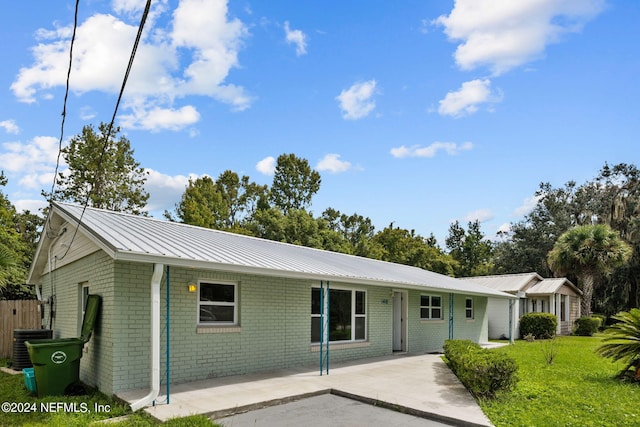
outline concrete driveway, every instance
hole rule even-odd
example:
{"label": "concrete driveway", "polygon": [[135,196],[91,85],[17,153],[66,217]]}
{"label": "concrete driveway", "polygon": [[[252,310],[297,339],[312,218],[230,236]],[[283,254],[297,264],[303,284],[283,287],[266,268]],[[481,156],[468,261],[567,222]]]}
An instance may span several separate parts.
{"label": "concrete driveway", "polygon": [[[320,376],[318,368],[301,368],[281,370],[275,372],[216,378],[174,385],[171,388],[170,404],[160,404],[144,409],[151,415],[161,420],[194,414],[208,414],[214,419],[223,419],[228,416],[291,402],[298,401],[304,406],[302,399],[330,393],[368,404],[365,410],[373,410],[372,406],[391,409],[418,417],[455,425],[480,426],[491,426],[489,421],[470,394],[441,359],[440,355],[397,356],[360,360],[348,363],[333,363],[329,375]],[[145,395],[148,390],[138,390],[118,394],[121,399],[132,402]],[[296,425],[310,425],[307,421]],[[309,416],[309,423],[315,417]],[[359,425],[373,425],[368,423]]]}
{"label": "concrete driveway", "polygon": [[327,393],[318,396],[306,398],[301,400],[234,415],[220,419],[215,419],[216,422],[226,427],[297,427],[301,426],[310,427],[390,427],[444,427],[453,425],[439,422],[364,403],[351,399]]}

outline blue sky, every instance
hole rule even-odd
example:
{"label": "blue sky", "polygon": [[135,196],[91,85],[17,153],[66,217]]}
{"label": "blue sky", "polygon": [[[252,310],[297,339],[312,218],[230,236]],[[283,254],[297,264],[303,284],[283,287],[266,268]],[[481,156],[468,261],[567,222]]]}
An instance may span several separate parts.
{"label": "blue sky", "polygon": [[[489,237],[527,214],[540,181],[560,186],[572,179],[580,183],[595,177],[605,162],[640,164],[640,84],[640,1],[571,0],[339,1],[288,1],[154,0],[117,119],[138,160],[149,172],[150,211],[155,215],[174,207],[190,177],[216,176],[228,168],[261,184],[271,184],[274,159],[287,152],[307,159],[322,175],[322,185],[311,206],[317,216],[327,207],[371,217],[378,231],[391,223],[426,236],[433,232],[443,246],[450,222],[478,220]],[[4,191],[19,210],[42,207],[41,189],[50,189],[56,159],[75,1],[41,1],[8,3],[0,19],[5,61],[0,69],[0,167],[10,181]],[[86,125],[110,121],[145,0],[85,0],[80,2],[64,143]]]}

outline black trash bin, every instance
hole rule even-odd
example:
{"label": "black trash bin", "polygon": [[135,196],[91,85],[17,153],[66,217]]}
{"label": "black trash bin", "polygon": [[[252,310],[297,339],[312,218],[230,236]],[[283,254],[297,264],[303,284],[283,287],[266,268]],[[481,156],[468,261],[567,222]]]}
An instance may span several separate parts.
{"label": "black trash bin", "polygon": [[93,330],[99,307],[100,299],[99,295],[88,295],[80,338],[45,339],[25,341],[30,358],[34,368],[37,393],[39,397],[51,395],[63,395],[69,387],[79,382],[79,368],[84,344],[89,341]]}

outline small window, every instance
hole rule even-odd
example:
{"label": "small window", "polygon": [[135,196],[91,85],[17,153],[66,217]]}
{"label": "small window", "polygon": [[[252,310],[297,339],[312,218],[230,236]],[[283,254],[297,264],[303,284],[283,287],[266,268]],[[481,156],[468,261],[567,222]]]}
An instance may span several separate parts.
{"label": "small window", "polygon": [[465,315],[466,319],[474,319],[474,315],[473,298],[466,298],[465,301]]}
{"label": "small window", "polygon": [[428,295],[421,295],[420,315],[421,319],[432,320],[442,320],[442,300],[440,296]]}
{"label": "small window", "polygon": [[202,282],[199,285],[198,314],[198,320],[199,324],[226,324],[233,325],[237,324],[237,285],[232,284],[208,283]]}

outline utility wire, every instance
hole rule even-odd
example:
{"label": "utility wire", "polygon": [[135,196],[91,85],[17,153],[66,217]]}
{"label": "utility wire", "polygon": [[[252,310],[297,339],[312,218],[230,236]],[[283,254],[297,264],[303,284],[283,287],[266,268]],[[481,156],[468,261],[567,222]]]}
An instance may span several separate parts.
{"label": "utility wire", "polygon": [[[59,141],[58,152],[51,190],[49,197],[49,204],[50,206],[53,199],[54,192],[58,173],[62,151],[62,146],[64,135],[64,131],[66,115],[66,111],[70,82],[70,77],[72,68],[73,56],[73,48],[75,40],[78,21],[79,0],[76,0],[74,18],[74,23],[69,52],[69,62],[66,79],[66,85],[62,113],[62,117]],[[46,230],[48,238],[55,238],[55,233],[50,229],[51,225],[47,222],[50,230]],[[49,234],[50,231],[53,234]]]}
{"label": "utility wire", "polygon": [[151,0],[147,0],[145,8],[139,25],[138,32],[132,50],[121,88],[107,132],[104,136],[104,142],[94,177],[93,181],[90,185],[77,226],[64,254],[56,259],[63,259],[68,253],[80,227],[90,200],[91,195],[94,191],[96,182],[99,175],[98,171],[100,170],[108,147],[109,141],[118,110],[134,60],[151,4]]}

